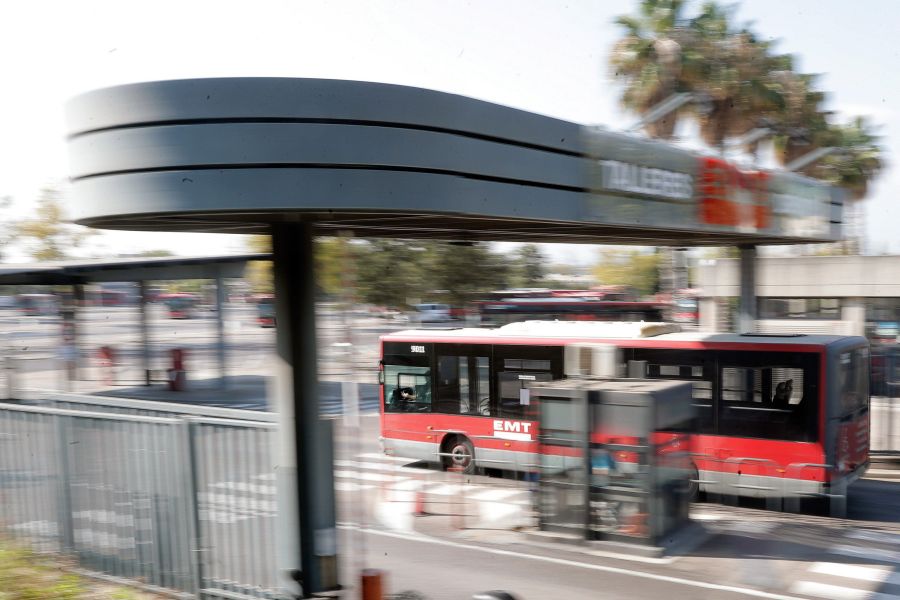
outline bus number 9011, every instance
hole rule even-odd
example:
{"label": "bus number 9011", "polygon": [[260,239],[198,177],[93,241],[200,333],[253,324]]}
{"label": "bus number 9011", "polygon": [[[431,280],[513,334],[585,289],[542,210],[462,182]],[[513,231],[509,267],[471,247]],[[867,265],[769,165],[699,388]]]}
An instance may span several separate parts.
{"label": "bus number 9011", "polygon": [[412,345],[411,348],[411,353],[425,353],[425,346],[421,345]]}

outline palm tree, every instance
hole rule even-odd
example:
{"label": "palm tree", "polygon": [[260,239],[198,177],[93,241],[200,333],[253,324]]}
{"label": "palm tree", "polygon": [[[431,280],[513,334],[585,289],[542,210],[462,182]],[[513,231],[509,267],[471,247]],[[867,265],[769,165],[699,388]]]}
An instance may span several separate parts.
{"label": "palm tree", "polygon": [[820,139],[822,146],[835,148],[835,151],[807,169],[806,173],[843,189],[847,192],[849,201],[846,205],[845,222],[846,234],[849,244],[845,245],[847,252],[857,253],[861,250],[860,242],[864,235],[864,214],[861,202],[867,195],[870,183],[876,178],[883,168],[879,138],[874,132],[871,124],[863,117],[858,116],[846,124],[830,126]]}
{"label": "palm tree", "polygon": [[[609,62],[613,77],[624,80],[625,85],[620,102],[624,108],[642,114],[661,101],[679,91],[687,91],[683,74],[683,64],[685,60],[685,44],[690,36],[681,14],[684,0],[641,0],[638,16],[619,16],[615,22],[626,29],[625,36],[614,45]],[[678,116],[678,110],[644,127],[650,137],[668,139],[673,135]]]}

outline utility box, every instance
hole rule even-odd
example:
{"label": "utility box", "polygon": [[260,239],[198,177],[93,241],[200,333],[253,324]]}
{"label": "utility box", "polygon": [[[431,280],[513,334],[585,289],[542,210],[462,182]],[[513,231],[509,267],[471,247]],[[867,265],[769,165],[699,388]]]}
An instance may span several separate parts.
{"label": "utility box", "polygon": [[689,382],[637,379],[596,379],[584,378],[533,384],[530,390],[540,409],[541,478],[539,485],[539,509],[541,529],[562,532],[588,540],[604,540],[656,545],[665,537],[688,523],[688,513],[693,480],[696,476],[691,457],[695,415]]}

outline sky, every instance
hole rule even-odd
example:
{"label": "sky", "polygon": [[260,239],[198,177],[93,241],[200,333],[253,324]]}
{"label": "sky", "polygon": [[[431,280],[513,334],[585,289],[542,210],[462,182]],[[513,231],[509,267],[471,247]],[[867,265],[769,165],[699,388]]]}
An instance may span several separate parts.
{"label": "sky", "polygon": [[[0,101],[0,195],[14,198],[7,218],[29,216],[42,187],[66,182],[67,169],[63,108],[68,98],[91,89],[141,81],[202,77],[239,76],[321,77],[404,84],[465,95],[581,123],[624,129],[636,119],[616,108],[620,88],[608,78],[607,57],[620,32],[613,18],[636,10],[637,1],[432,1],[361,0],[356,2],[307,0],[204,1],[39,0],[0,3],[0,55],[3,59]],[[900,212],[894,193],[900,188],[900,99],[900,46],[896,42],[900,2],[875,0],[852,3],[841,0],[755,0],[738,5],[738,21],[749,21],[761,36],[778,40],[777,51],[797,54],[801,70],[821,74],[820,88],[830,92],[828,107],[842,115],[867,115],[880,126],[888,167],[873,187],[866,202],[867,248],[871,251],[900,253],[900,236],[894,235]],[[94,237],[86,252],[102,256],[162,248],[181,254],[243,252],[246,248],[240,237],[199,234],[108,232]],[[560,245],[544,247],[555,261],[592,263],[595,248]],[[698,145],[688,124],[679,133],[687,146]]]}

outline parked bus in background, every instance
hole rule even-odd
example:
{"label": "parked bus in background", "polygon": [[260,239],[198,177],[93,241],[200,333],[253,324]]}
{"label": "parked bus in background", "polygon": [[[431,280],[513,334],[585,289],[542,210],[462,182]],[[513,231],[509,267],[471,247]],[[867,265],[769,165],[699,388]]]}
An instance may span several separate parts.
{"label": "parked bus in background", "polygon": [[672,320],[678,323],[695,324],[699,322],[699,290],[691,289],[683,289],[675,292],[672,297]]}
{"label": "parked bus in background", "polygon": [[20,294],[16,296],[16,302],[17,306],[23,315],[30,316],[41,316],[58,315],[60,303],[58,297],[53,294],[36,294]]}
{"label": "parked bus in background", "polygon": [[[691,437],[699,489],[725,495],[788,498],[837,495],[866,471],[869,461],[868,341],[856,336],[708,334],[681,332],[678,324],[535,322],[514,323],[497,329],[411,330],[382,336],[381,440],[385,454],[439,463],[472,472],[477,466],[529,471],[528,466],[538,464],[538,409],[529,401],[528,382],[559,380],[574,367],[565,361],[581,360],[578,344],[615,344],[630,369],[640,369],[646,378],[690,381],[698,414],[696,433]],[[503,432],[518,432],[513,439]]]}
{"label": "parked bus in background", "polygon": [[500,326],[515,322],[532,320],[589,321],[638,321],[657,322],[662,320],[664,311],[667,307],[666,303],[633,301],[610,301],[585,297],[570,296],[568,297],[530,297],[480,301],[475,304],[482,325],[493,326]]}
{"label": "parked bus in background", "polygon": [[276,322],[275,314],[274,295],[268,294],[259,294],[254,297],[257,307],[257,321],[260,327],[266,328],[275,326]]}
{"label": "parked bus in background", "polygon": [[96,306],[122,306],[128,304],[131,299],[128,292],[121,290],[98,289],[96,290],[89,290],[86,295],[87,302],[91,305]]}
{"label": "parked bus in background", "polygon": [[167,309],[168,317],[174,319],[184,319],[193,318],[200,300],[196,294],[186,293],[170,293],[158,295],[158,299],[164,303]]}

